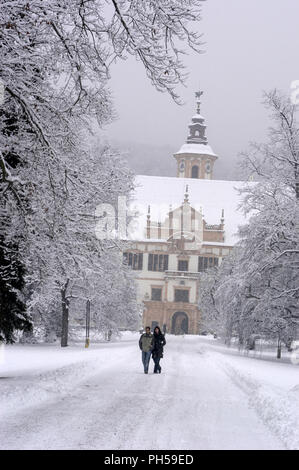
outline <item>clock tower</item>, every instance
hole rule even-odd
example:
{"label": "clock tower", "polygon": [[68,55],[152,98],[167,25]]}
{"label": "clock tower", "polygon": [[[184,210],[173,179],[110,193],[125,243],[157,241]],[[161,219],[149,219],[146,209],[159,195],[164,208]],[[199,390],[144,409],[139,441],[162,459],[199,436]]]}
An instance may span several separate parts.
{"label": "clock tower", "polygon": [[201,97],[203,92],[199,91],[195,93],[197,108],[196,113],[192,118],[191,122],[189,125],[189,133],[186,142],[177,153],[174,154],[174,157],[177,161],[177,177],[187,178],[208,179],[213,179],[213,170],[214,164],[218,157],[213,151],[207,141],[205,119],[200,113]]}

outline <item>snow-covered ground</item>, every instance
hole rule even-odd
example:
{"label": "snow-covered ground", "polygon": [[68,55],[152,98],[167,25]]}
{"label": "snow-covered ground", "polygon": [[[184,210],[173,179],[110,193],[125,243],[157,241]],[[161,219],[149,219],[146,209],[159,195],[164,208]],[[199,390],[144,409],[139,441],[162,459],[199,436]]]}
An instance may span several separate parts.
{"label": "snow-covered ground", "polygon": [[0,367],[0,449],[227,449],[299,449],[299,370],[298,366],[243,357],[223,347],[211,339],[193,336],[179,337],[169,336],[162,364],[162,375],[143,374],[138,343],[139,334],[125,333],[121,340],[109,343],[98,343],[85,350],[81,343],[61,350],[58,345],[13,345],[5,348]]}

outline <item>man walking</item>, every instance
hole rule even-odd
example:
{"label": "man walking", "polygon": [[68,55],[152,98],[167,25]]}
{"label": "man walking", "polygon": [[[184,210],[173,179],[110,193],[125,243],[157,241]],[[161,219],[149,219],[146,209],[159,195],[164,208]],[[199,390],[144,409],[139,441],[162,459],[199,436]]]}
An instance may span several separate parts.
{"label": "man walking", "polygon": [[154,338],[152,333],[151,335],[150,327],[146,327],[145,332],[145,333],[141,335],[139,342],[139,346],[141,351],[142,351],[142,360],[144,367],[144,373],[148,375],[148,371],[151,354],[154,346]]}

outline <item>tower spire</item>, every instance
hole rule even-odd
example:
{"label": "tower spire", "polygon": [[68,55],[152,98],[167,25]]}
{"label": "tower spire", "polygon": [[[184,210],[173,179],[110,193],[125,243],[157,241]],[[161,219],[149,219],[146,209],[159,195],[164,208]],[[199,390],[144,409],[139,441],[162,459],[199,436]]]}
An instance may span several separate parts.
{"label": "tower spire", "polygon": [[208,140],[206,134],[206,127],[205,119],[201,114],[201,98],[204,92],[199,89],[199,90],[195,92],[196,104],[197,105],[196,114],[194,114],[188,127],[188,135],[186,141],[174,156],[177,161],[177,177],[208,179],[212,179],[214,162],[216,161],[217,157],[208,143]]}
{"label": "tower spire", "polygon": [[148,208],[147,219],[147,239],[150,239],[151,237],[151,208],[149,204]]}
{"label": "tower spire", "polygon": [[184,197],[184,201],[185,205],[187,202],[189,205],[189,187],[190,186],[186,185],[185,195]]}
{"label": "tower spire", "polygon": [[197,114],[201,115],[200,114],[201,99],[201,95],[202,96],[204,92],[199,90],[200,91],[195,92],[196,101],[197,105]]}
{"label": "tower spire", "polygon": [[208,142],[205,134],[206,130],[206,126],[204,117],[202,117],[200,113],[201,101],[201,97],[204,92],[202,91],[198,91],[195,93],[197,108],[197,114],[193,116],[190,124],[189,125],[189,131],[186,143],[189,144],[200,144],[207,145]]}

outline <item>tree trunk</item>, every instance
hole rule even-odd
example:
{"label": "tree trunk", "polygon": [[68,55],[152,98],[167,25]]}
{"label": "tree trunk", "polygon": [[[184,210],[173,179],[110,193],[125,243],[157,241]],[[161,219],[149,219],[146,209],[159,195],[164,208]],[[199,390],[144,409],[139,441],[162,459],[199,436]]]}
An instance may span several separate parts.
{"label": "tree trunk", "polygon": [[239,347],[243,347],[244,345],[244,337],[242,333],[239,333],[239,339],[238,337],[239,341]]}
{"label": "tree trunk", "polygon": [[67,347],[68,345],[68,341],[69,321],[69,301],[66,296],[67,292],[67,289],[69,281],[68,280],[63,289],[61,289],[62,307],[62,322],[61,343],[61,347]]}
{"label": "tree trunk", "polygon": [[280,353],[282,352],[281,349],[281,340],[278,340],[277,355],[277,359],[281,359],[282,354]]}

